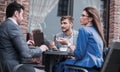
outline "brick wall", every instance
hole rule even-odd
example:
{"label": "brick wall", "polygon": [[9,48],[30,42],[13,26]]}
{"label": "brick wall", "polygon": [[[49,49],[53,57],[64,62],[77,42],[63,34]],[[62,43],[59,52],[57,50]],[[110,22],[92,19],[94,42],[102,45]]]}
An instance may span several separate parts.
{"label": "brick wall", "polygon": [[109,21],[110,21],[109,24],[110,22],[109,29],[109,43],[111,43],[111,42],[116,40],[120,40],[120,0],[110,0],[110,14],[109,18],[110,16]]}
{"label": "brick wall", "polygon": [[4,1],[0,2],[0,23],[5,20],[5,9],[7,5],[9,2],[7,1]]}
{"label": "brick wall", "polygon": [[[22,24],[20,25],[23,31],[25,38],[26,38],[27,29],[28,25],[28,17],[29,9],[29,5],[30,1],[29,3],[30,0],[15,0],[19,3],[22,4],[25,8],[23,16],[24,17],[24,21],[20,23]],[[5,19],[5,11],[8,4],[14,0],[3,0],[5,1],[1,1],[0,4],[0,23],[4,21]]]}

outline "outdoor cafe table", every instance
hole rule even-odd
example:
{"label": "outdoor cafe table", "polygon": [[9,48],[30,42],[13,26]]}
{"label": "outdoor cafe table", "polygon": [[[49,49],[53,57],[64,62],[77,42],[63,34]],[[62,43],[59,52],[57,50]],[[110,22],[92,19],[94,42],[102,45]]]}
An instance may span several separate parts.
{"label": "outdoor cafe table", "polygon": [[47,51],[43,53],[43,63],[45,66],[45,71],[48,72],[53,72],[53,68],[55,64],[59,63],[60,61],[64,61],[66,57],[70,56],[71,55],[70,52],[64,51]]}

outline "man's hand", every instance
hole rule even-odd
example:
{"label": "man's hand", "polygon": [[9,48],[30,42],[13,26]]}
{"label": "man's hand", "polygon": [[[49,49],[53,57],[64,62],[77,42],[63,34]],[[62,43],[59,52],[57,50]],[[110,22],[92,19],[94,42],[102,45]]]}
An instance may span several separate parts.
{"label": "man's hand", "polygon": [[55,39],[63,45],[66,45],[70,42],[64,38],[60,38],[62,37]]}
{"label": "man's hand", "polygon": [[48,47],[45,45],[41,45],[40,48],[42,51],[43,52],[48,50]]}

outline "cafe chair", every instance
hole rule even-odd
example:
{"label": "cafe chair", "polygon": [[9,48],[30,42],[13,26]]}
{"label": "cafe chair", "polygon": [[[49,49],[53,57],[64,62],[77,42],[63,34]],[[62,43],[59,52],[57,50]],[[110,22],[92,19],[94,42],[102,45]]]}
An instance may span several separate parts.
{"label": "cafe chair", "polygon": [[77,66],[68,64],[66,65],[69,71],[70,72],[71,69],[77,70],[74,72],[88,72],[88,70],[79,66]]}
{"label": "cafe chair", "polygon": [[0,61],[0,72],[3,72],[2,66]]}
{"label": "cafe chair", "polygon": [[13,72],[35,72],[34,67],[32,65],[26,64],[20,64],[16,66],[15,65]]}
{"label": "cafe chair", "polygon": [[105,61],[100,72],[120,72],[120,41],[116,41],[112,43],[111,44],[111,45],[108,53],[105,59]]}
{"label": "cafe chair", "polygon": [[23,64],[31,65],[35,68],[42,70],[46,69],[45,68],[45,66],[37,62],[26,61],[28,62],[23,62]]}
{"label": "cafe chair", "polygon": [[[75,71],[77,72],[88,72],[87,68],[86,68],[79,66],[67,64],[66,65],[69,70],[71,69],[77,70]],[[104,60],[106,60],[106,56],[107,56],[110,49],[111,48],[104,48],[103,54],[104,58],[103,56]],[[92,69],[96,70],[97,72],[101,72],[103,68],[102,69],[100,68],[93,67]],[[69,71],[69,72],[70,72],[71,71]]]}

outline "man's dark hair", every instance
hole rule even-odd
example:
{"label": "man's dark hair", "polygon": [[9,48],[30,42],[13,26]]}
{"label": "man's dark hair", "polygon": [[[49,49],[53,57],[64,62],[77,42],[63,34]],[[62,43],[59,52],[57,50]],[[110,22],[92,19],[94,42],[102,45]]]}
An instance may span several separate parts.
{"label": "man's dark hair", "polygon": [[12,17],[15,11],[18,11],[20,14],[21,9],[25,10],[24,9],[24,7],[15,1],[15,2],[10,3],[7,7],[6,12],[6,18],[11,17]]}

